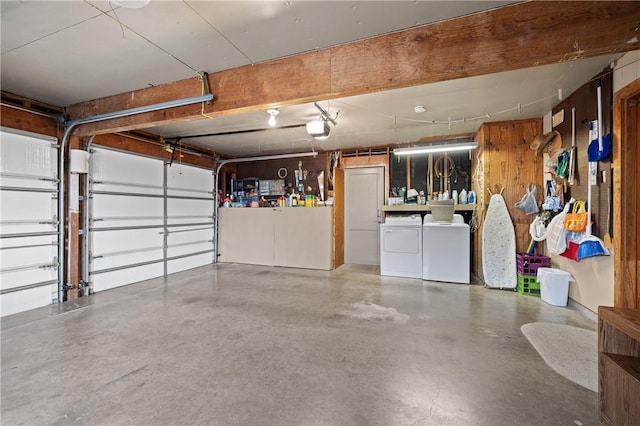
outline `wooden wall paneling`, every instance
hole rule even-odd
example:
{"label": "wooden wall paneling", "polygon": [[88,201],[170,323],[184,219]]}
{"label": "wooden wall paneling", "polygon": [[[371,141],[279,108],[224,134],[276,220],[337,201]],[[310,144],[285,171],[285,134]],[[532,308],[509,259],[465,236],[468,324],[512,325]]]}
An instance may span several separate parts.
{"label": "wooden wall paneling", "polygon": [[344,264],[344,208],[345,204],[344,195],[344,171],[341,167],[334,170],[334,252],[334,267],[337,268]]}
{"label": "wooden wall paneling", "polygon": [[[634,202],[635,208],[635,227],[631,226],[629,227],[634,230],[630,232],[634,237],[636,244],[632,251],[635,255],[635,280],[626,284],[631,286],[635,282],[635,291],[636,301],[635,308],[640,310],[640,250],[639,246],[640,236],[640,214],[636,214],[640,209],[640,197],[636,189]],[[635,119],[632,127],[630,125],[631,135],[635,135],[635,164],[640,166],[640,109],[638,106],[640,102],[640,94],[634,98]],[[635,189],[640,185],[640,168],[636,166],[635,173]],[[627,173],[633,173],[633,168],[627,168]],[[628,140],[628,143],[634,143]],[[628,306],[634,306],[630,304]]]}
{"label": "wooden wall paneling", "polygon": [[472,188],[477,195],[476,220],[480,222],[474,234],[473,267],[472,273],[482,280],[484,279],[482,267],[482,229],[484,214],[488,205],[488,195],[485,190],[484,181],[484,172],[486,156],[484,150],[486,143],[488,130],[485,126],[481,126],[476,135],[474,140],[479,143],[477,150],[473,153],[471,165],[472,171]]}
{"label": "wooden wall paneling", "polygon": [[384,203],[386,204],[388,200],[388,195],[390,191],[390,154],[377,154],[373,155],[365,155],[354,157],[341,157],[341,168],[368,167],[375,167],[379,166],[384,168]]}
{"label": "wooden wall paneling", "polygon": [[614,303],[615,307],[640,309],[640,213],[640,197],[637,190],[640,185],[640,124],[640,109],[637,104],[640,99],[640,79],[616,92],[614,107],[613,156],[614,194],[613,216],[614,272]]}
{"label": "wooden wall paneling", "polygon": [[496,122],[483,125],[485,129],[483,141],[483,156],[485,200],[489,199],[488,189],[495,193],[504,187],[503,195],[514,226],[516,237],[516,248],[518,252],[525,252],[530,242],[529,226],[534,217],[523,212],[515,207],[515,203],[521,199],[526,190],[527,185],[534,183],[539,188],[538,199],[542,200],[542,158],[529,148],[534,137],[542,132],[542,119],[531,119],[503,122]]}

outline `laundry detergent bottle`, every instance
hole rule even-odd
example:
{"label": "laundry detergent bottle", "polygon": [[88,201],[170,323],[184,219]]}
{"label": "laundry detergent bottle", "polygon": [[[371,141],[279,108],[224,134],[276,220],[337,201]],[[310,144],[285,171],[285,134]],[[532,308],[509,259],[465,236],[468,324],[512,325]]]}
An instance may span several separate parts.
{"label": "laundry detergent bottle", "polygon": [[462,190],[460,193],[460,204],[467,204],[468,200],[467,192],[466,189],[462,189]]}

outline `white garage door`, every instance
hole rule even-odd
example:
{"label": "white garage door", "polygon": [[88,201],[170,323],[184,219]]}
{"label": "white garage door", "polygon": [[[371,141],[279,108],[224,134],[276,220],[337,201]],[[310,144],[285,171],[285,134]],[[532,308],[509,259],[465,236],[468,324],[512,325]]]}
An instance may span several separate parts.
{"label": "white garage door", "polygon": [[213,262],[213,214],[214,208],[213,191],[213,178],[212,171],[174,163],[170,168],[167,164],[167,256],[167,273],[172,273],[205,265]]}
{"label": "white garage door", "polygon": [[57,140],[46,136],[20,132],[3,128],[0,132],[0,288],[1,315],[4,316],[49,304],[58,299],[57,275],[58,262],[57,257],[58,232],[57,227]]}
{"label": "white garage door", "polygon": [[91,157],[90,222],[89,244],[90,250],[90,280],[94,291],[100,291],[212,263],[212,220],[213,204],[211,171],[204,170],[176,163],[171,166],[160,160],[100,148],[95,149]]}

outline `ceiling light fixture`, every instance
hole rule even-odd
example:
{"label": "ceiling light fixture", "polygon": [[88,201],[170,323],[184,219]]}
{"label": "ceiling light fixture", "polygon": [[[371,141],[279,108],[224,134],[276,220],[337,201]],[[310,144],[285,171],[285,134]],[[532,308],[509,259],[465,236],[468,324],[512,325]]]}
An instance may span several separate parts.
{"label": "ceiling light fixture", "polygon": [[426,107],[422,105],[418,105],[414,107],[414,112],[417,113],[422,113],[426,112]]}
{"label": "ceiling light fixture", "polygon": [[150,0],[111,0],[112,3],[116,5],[124,8],[133,9],[137,9],[142,8],[146,6],[150,3]]}
{"label": "ceiling light fixture", "polygon": [[268,124],[273,127],[277,125],[276,117],[279,113],[280,112],[276,109],[268,109],[267,112],[269,115]]}
{"label": "ceiling light fixture", "polygon": [[428,153],[448,152],[470,150],[478,148],[478,142],[465,142],[463,143],[435,144],[420,146],[400,148],[395,148],[393,151],[394,155],[410,155]]}

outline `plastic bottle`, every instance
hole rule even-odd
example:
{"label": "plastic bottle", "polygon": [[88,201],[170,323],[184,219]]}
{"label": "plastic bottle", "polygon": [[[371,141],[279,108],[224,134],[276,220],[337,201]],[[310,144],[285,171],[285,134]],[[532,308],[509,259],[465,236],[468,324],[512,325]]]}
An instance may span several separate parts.
{"label": "plastic bottle", "polygon": [[475,204],[476,200],[476,196],[474,191],[472,190],[470,190],[468,196],[468,204]]}
{"label": "plastic bottle", "polygon": [[460,204],[467,204],[468,202],[468,198],[466,189],[463,189],[460,194]]}
{"label": "plastic bottle", "polygon": [[458,192],[457,190],[453,190],[452,193],[452,199],[454,200],[454,204],[457,204],[459,200],[458,199]]}

